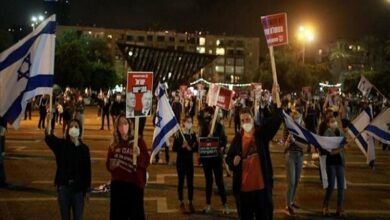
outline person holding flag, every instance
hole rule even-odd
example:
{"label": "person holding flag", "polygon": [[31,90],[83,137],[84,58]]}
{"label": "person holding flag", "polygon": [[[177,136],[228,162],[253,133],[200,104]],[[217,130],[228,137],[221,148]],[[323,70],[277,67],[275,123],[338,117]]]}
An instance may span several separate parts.
{"label": "person holding flag", "polygon": [[[134,138],[132,132],[132,123],[130,119],[126,118],[125,114],[120,114],[117,118],[114,124],[114,129],[112,142],[109,147],[107,156],[106,165],[107,170],[111,173],[111,186],[110,209],[110,220],[125,219],[134,219],[141,220],[145,219],[144,206],[144,189],[146,182],[146,170],[149,165],[150,158],[147,149],[146,144],[142,137],[138,139],[138,147],[133,148]],[[134,152],[137,156],[136,165],[133,165],[133,156]]]}
{"label": "person holding flag", "polygon": [[[345,183],[345,158],[344,153],[345,149],[343,143],[327,153],[326,160],[326,172],[328,181],[328,185],[326,191],[323,203],[323,215],[329,216],[329,203],[334,187],[336,180],[337,182],[337,188],[338,192],[337,201],[337,207],[336,216],[343,216],[344,191]],[[324,134],[326,136],[330,137],[343,136],[336,120],[335,116],[329,116],[326,120],[328,127]]]}
{"label": "person holding flag", "polygon": [[[91,186],[91,160],[88,146],[81,141],[82,133],[82,124],[76,119],[72,119],[70,122],[65,134],[65,138],[58,138],[54,136],[52,130],[45,130],[45,141],[48,146],[53,152],[56,159],[57,169],[55,177],[55,185],[57,186],[58,196],[58,200],[62,219],[66,220],[70,219],[70,214],[72,209],[74,219],[79,220],[83,219],[84,199],[88,199]],[[52,120],[52,114],[49,115],[49,120]]]}
{"label": "person holding flag", "polygon": [[[273,203],[272,199],[273,179],[273,171],[269,147],[269,143],[277,132],[282,122],[281,105],[275,98],[272,100],[276,101],[277,105],[272,114],[264,123],[261,127],[255,126],[253,114],[250,109],[244,108],[240,113],[240,120],[242,129],[241,133],[237,133],[233,139],[226,160],[230,168],[233,172],[233,193],[235,197],[238,213],[241,220],[253,219],[254,215],[256,220],[269,220],[273,219]],[[279,96],[277,86],[275,83],[272,90],[273,97]]]}
{"label": "person holding flag", "polygon": [[185,206],[183,200],[183,195],[184,179],[186,178],[187,182],[188,196],[189,207],[190,213],[194,213],[195,209],[193,205],[193,182],[194,174],[193,157],[193,153],[197,151],[198,146],[197,137],[195,133],[192,129],[193,125],[192,117],[188,115],[182,119],[183,127],[183,135],[180,134],[182,132],[176,133],[172,148],[174,152],[177,152],[176,166],[178,175],[178,194],[180,209],[185,214]]}

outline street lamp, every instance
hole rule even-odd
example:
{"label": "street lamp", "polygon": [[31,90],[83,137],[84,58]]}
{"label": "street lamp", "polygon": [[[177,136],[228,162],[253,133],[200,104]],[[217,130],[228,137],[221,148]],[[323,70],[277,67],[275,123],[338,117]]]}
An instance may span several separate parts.
{"label": "street lamp", "polygon": [[305,26],[300,26],[298,32],[298,40],[302,42],[302,47],[303,45],[302,52],[302,62],[304,65],[305,61],[305,46],[307,42],[311,42],[314,41],[314,35],[313,31],[309,29],[304,27]]}
{"label": "street lamp", "polygon": [[32,16],[31,19],[31,23],[32,21],[31,25],[34,31],[35,29],[35,28],[38,24],[44,20],[44,16],[40,15],[36,15],[38,16]]}

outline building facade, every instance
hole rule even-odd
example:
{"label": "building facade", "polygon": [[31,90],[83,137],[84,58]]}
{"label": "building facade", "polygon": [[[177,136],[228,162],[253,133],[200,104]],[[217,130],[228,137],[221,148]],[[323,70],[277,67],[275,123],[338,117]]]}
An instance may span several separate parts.
{"label": "building facade", "polygon": [[215,82],[235,83],[242,82],[245,76],[255,73],[259,66],[259,38],[254,38],[234,36],[205,34],[200,32],[196,33],[181,33],[173,31],[150,31],[123,29],[112,29],[91,27],[69,26],[59,26],[57,32],[59,34],[66,30],[74,30],[82,34],[87,34],[93,37],[103,39],[107,41],[108,46],[112,51],[118,71],[126,72],[128,68],[124,58],[115,42],[124,42],[140,46],[144,46],[154,48],[159,48],[189,52],[194,52],[202,54],[210,54],[219,56],[211,64],[201,69],[196,78],[202,77],[210,81]]}

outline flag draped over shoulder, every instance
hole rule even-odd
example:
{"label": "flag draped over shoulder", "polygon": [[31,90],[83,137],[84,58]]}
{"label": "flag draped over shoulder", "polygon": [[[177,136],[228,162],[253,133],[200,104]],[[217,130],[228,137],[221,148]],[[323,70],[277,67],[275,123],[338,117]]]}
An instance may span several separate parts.
{"label": "flag draped over shoulder", "polygon": [[371,90],[373,86],[366,78],[362,75],[360,80],[358,84],[358,89],[362,92],[363,96],[366,96]]}
{"label": "flag draped over shoulder", "polygon": [[375,138],[382,142],[386,144],[390,144],[390,108],[387,108],[380,113],[365,129],[365,130]]}
{"label": "flag draped over shoulder", "polygon": [[152,145],[152,153],[150,161],[152,162],[155,156],[161,149],[164,146],[168,143],[168,139],[175,133],[180,129],[179,123],[178,122],[169,103],[165,90],[160,83],[155,94],[158,92],[159,101],[158,102],[157,110],[155,118],[155,126]]}
{"label": "flag draped over shoulder", "polygon": [[285,122],[287,128],[290,133],[296,136],[297,136],[305,141],[309,144],[313,145],[318,148],[322,148],[330,152],[333,149],[337,148],[341,145],[347,144],[346,143],[345,137],[330,137],[320,136],[313,133],[304,128],[295,122],[288,114],[283,111],[283,115]]}
{"label": "flag draped over shoulder", "polygon": [[14,45],[0,54],[0,115],[15,128],[19,127],[20,116],[24,113],[26,105],[28,100],[37,95],[52,94],[54,68],[55,46],[55,31],[56,27],[55,14],[44,21],[31,33]]}
{"label": "flag draped over shoulder", "polygon": [[347,130],[348,132],[355,141],[357,145],[366,157],[367,159],[367,163],[369,163],[375,160],[376,159],[375,152],[375,147],[373,138],[365,129],[369,124],[373,117],[372,110],[371,108],[368,108],[364,110],[348,125]]}

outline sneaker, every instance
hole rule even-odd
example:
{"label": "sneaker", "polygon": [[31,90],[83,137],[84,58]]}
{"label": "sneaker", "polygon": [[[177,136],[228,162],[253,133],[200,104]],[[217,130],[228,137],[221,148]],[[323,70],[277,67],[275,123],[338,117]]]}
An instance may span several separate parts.
{"label": "sneaker", "polygon": [[190,213],[195,213],[195,209],[192,203],[189,203],[189,209]]}
{"label": "sneaker", "polygon": [[229,208],[227,204],[225,204],[223,210],[223,214],[228,215],[230,214],[230,212]]}
{"label": "sneaker", "polygon": [[291,207],[286,207],[285,210],[287,215],[290,216],[295,216],[295,213],[293,208]]}
{"label": "sneaker", "polygon": [[206,205],[206,206],[203,211],[204,213],[209,214],[212,212],[211,205]]}

